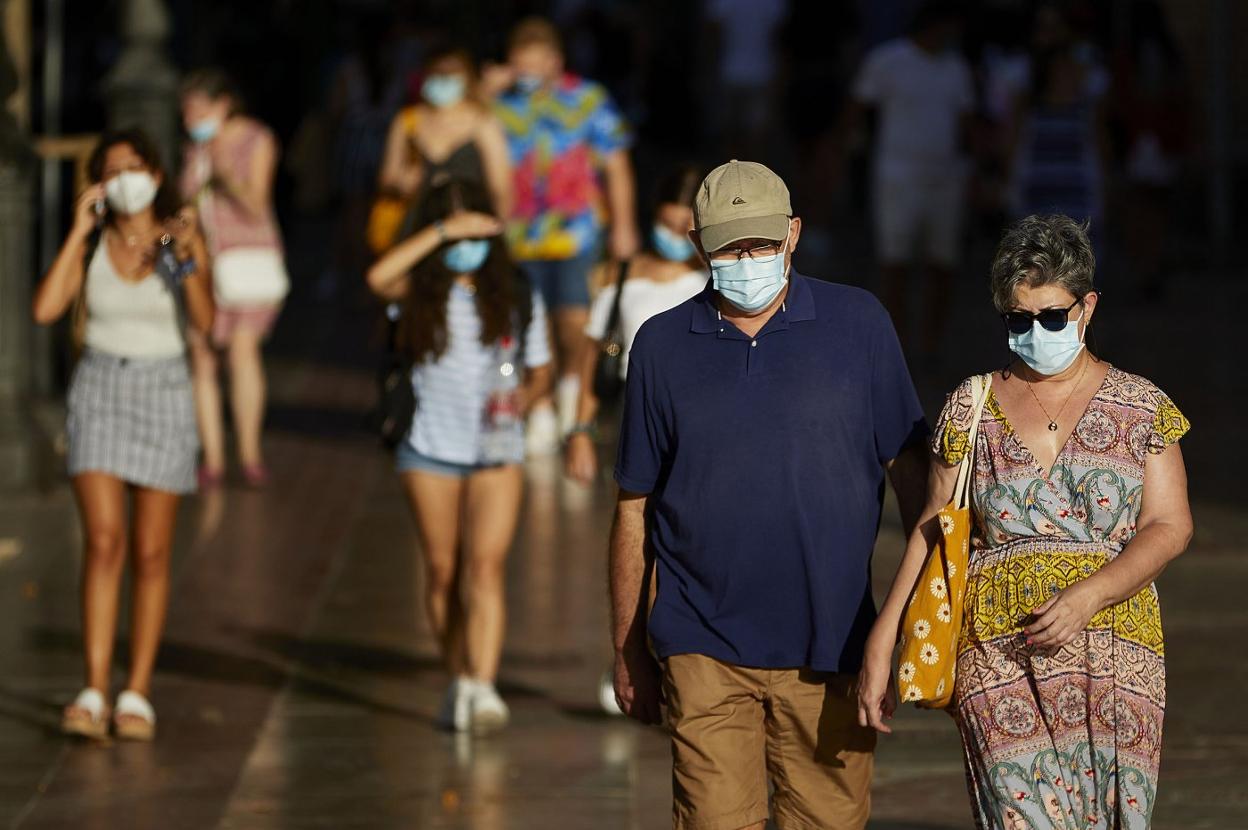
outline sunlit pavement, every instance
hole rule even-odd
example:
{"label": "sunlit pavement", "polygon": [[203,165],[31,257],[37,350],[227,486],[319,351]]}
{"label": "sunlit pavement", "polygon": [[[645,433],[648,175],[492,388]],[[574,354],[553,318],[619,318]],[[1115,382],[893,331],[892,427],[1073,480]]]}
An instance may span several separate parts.
{"label": "sunlit pavement", "polygon": [[[604,553],[614,490],[607,476],[587,491],[562,479],[554,458],[531,464],[524,520],[508,570],[510,625],[500,686],[513,709],[513,725],[502,734],[478,740],[439,733],[431,725],[444,683],[418,601],[422,587],[413,526],[388,460],[360,424],[372,395],[372,376],[363,355],[338,361],[332,312],[296,314],[274,350],[270,453],[275,485],[261,493],[233,487],[186,501],[179,528],[169,623],[153,693],[161,732],[154,745],[86,744],[60,738],[57,713],[80,685],[76,597],[81,534],[67,487],[5,500],[0,512],[0,821],[19,828],[656,828],[670,824],[670,762],[664,733],[599,713],[596,683],[608,663]],[[1198,503],[1195,547],[1161,581],[1170,676],[1157,829],[1248,827],[1248,708],[1248,663],[1239,658],[1248,639],[1247,568],[1242,541],[1248,526],[1232,472],[1242,470],[1243,379],[1206,339],[1218,320],[1184,314],[1181,306],[1110,317],[1111,357],[1165,386],[1197,425],[1186,446]],[[903,711],[880,746],[871,827],[880,830],[969,827],[959,748],[951,721],[942,714]],[[959,289],[966,299],[952,322],[950,354],[919,379],[931,416],[952,380],[999,360],[994,337],[983,332],[979,278]],[[891,506],[876,551],[877,590],[891,574],[902,543]],[[1227,282],[1226,318],[1244,298],[1243,286]],[[358,314],[346,326],[351,338],[364,339]]]}

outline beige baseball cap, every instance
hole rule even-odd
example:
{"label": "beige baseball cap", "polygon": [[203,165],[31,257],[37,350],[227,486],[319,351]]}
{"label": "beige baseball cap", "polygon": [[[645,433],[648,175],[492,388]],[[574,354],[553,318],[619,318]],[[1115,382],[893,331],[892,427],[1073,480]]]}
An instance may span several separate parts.
{"label": "beige baseball cap", "polygon": [[710,172],[700,185],[694,200],[695,227],[699,232],[704,250],[712,252],[738,240],[754,237],[779,241],[786,238],[792,213],[789,191],[783,180],[770,169],[760,163],[739,161],[734,159]]}

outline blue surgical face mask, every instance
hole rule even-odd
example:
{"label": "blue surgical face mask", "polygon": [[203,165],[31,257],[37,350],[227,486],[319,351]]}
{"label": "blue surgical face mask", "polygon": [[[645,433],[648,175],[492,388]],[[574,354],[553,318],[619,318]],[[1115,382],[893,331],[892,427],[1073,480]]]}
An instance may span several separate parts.
{"label": "blue surgical face mask", "polygon": [[1020,335],[1009,333],[1009,348],[1035,372],[1047,376],[1059,374],[1072,364],[1084,347],[1079,323],[1083,318],[1082,312],[1080,317],[1068,323],[1062,330],[1054,332],[1043,328],[1038,321],[1034,321],[1030,330]]}
{"label": "blue surgical face mask", "polygon": [[487,258],[490,248],[490,239],[463,239],[454,243],[447,248],[443,255],[444,264],[453,272],[458,274],[474,272],[480,268]]}
{"label": "blue surgical face mask", "polygon": [[187,130],[188,134],[193,141],[197,143],[204,143],[212,140],[218,133],[222,123],[217,119],[202,119],[189,126]]}
{"label": "blue surgical face mask", "polygon": [[522,93],[529,94],[535,92],[543,86],[543,80],[539,75],[521,74],[516,77],[515,84],[516,88]]}
{"label": "blue surgical face mask", "polygon": [[682,236],[673,232],[662,224],[655,224],[652,233],[652,239],[656,252],[665,259],[677,262],[683,262],[692,258],[696,252],[693,244],[687,236]]}
{"label": "blue surgical face mask", "polygon": [[773,259],[765,262],[758,262],[745,255],[735,262],[721,263],[710,260],[713,286],[723,298],[744,311],[758,311],[768,306],[780,292],[787,279],[785,257],[787,246],[787,237],[780,251]]}
{"label": "blue surgical face mask", "polygon": [[466,91],[465,79],[459,75],[430,75],[425,80],[421,87],[422,96],[427,102],[435,107],[442,108],[451,106],[459,102],[464,98]]}

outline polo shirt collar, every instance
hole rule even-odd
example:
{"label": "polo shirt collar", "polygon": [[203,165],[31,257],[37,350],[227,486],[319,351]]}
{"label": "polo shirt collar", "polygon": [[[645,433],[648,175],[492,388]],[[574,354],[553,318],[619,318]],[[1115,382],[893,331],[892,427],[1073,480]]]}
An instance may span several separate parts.
{"label": "polo shirt collar", "polygon": [[[815,305],[808,278],[804,277],[794,269],[790,272],[788,292],[781,312],[789,323],[816,319]],[[705,287],[695,300],[692,310],[690,330],[695,333],[718,333],[722,327],[718,310],[718,296],[713,287],[713,279],[708,281]]]}

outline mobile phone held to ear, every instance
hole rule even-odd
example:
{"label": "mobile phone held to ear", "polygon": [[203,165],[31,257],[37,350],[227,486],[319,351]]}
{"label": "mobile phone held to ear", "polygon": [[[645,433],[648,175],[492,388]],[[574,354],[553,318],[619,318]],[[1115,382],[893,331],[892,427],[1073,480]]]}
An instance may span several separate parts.
{"label": "mobile phone held to ear", "polygon": [[103,224],[106,210],[106,202],[102,199],[98,199],[93,203],[93,207],[96,219],[96,223],[97,227]]}

